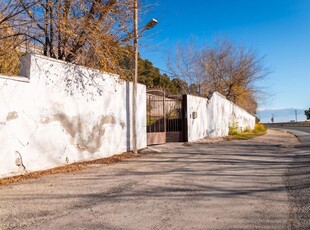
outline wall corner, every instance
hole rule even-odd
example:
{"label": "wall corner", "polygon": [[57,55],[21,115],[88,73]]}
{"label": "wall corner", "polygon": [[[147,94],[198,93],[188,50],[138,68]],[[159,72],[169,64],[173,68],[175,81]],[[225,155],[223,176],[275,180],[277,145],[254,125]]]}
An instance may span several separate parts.
{"label": "wall corner", "polygon": [[21,63],[20,76],[26,77],[26,78],[30,79],[31,67],[31,61],[32,55],[28,53],[27,53],[21,57]]}

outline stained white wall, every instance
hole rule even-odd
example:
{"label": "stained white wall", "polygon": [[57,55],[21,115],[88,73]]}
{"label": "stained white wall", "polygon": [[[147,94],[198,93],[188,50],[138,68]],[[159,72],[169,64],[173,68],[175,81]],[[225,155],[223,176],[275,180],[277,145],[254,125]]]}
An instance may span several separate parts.
{"label": "stained white wall", "polygon": [[[187,95],[188,134],[188,141],[194,141],[206,137],[220,137],[227,136],[229,131],[229,126],[236,122],[241,130],[248,128],[253,129],[255,125],[255,117],[247,112],[243,109],[228,100],[222,95],[216,92],[215,92],[210,99],[189,95]],[[197,113],[197,117],[195,119],[193,113]]]}
{"label": "stained white wall", "polygon": [[[0,76],[0,141],[1,145],[0,158],[0,178],[20,173],[46,169],[79,161],[101,158],[128,151],[132,149],[131,114],[132,83],[121,80],[118,76],[99,72],[95,70],[36,55],[26,55],[22,60],[21,77],[10,77]],[[139,149],[146,147],[146,86],[138,84],[138,104],[137,121],[138,145]]]}
{"label": "stained white wall", "polygon": [[[187,95],[187,116],[188,130],[187,128],[188,134],[188,140],[189,142],[204,138],[205,137],[209,136],[210,130],[208,130],[208,129],[210,125],[211,119],[210,115],[208,115],[208,99],[200,97],[189,95]],[[193,118],[193,112],[197,112],[197,118]]]}

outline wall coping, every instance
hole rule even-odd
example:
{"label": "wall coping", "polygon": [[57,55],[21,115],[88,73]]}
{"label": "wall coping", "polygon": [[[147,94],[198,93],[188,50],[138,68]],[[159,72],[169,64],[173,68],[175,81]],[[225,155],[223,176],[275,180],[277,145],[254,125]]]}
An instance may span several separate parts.
{"label": "wall coping", "polygon": [[86,70],[96,72],[100,74],[107,74],[111,76],[120,78],[120,75],[104,71],[100,71],[97,69],[92,68],[81,65],[76,64],[72,63],[66,61],[53,58],[38,54],[36,54],[26,53],[24,56],[30,55],[32,57],[36,57],[38,58],[47,60],[53,62],[64,64],[71,66],[75,66]]}
{"label": "wall coping", "polygon": [[233,105],[242,110],[248,114],[254,117],[256,117],[256,116],[250,113],[233,102],[229,100],[223,95],[220,93],[216,91],[214,92],[213,92],[211,97],[210,98],[199,96],[188,94],[186,95],[189,95],[193,97],[197,97],[206,99],[208,101],[212,99],[214,95],[216,95],[226,100]]}
{"label": "wall coping", "polygon": [[22,76],[10,76],[0,75],[0,79],[8,80],[12,81],[16,81],[21,82],[30,83],[30,79],[28,77]]}
{"label": "wall coping", "polygon": [[[126,79],[122,79],[121,80],[120,75],[104,71],[100,71],[97,69],[86,67],[82,65],[79,65],[61,60],[53,58],[38,54],[25,53],[23,56],[22,61],[22,68],[20,74],[21,76],[17,76],[24,79],[28,79],[32,77],[30,76],[24,76],[26,75],[30,75],[30,69],[32,64],[33,66],[33,63],[31,63],[31,59],[32,57],[37,58],[44,59],[52,62],[69,65],[69,66],[73,66],[90,71],[103,75],[105,74],[110,76],[111,77],[117,78],[118,81],[125,82],[133,83],[134,82]],[[138,83],[138,85],[145,86],[144,84]],[[28,80],[23,80],[26,82],[31,82]],[[28,67],[27,65],[28,63]]]}

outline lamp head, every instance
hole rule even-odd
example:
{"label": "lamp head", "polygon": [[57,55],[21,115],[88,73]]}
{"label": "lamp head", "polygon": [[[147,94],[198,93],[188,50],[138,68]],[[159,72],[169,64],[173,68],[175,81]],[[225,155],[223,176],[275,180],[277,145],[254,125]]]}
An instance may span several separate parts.
{"label": "lamp head", "polygon": [[147,30],[151,29],[157,25],[158,23],[158,21],[157,20],[153,18],[154,19],[152,19],[145,25],[145,29]]}

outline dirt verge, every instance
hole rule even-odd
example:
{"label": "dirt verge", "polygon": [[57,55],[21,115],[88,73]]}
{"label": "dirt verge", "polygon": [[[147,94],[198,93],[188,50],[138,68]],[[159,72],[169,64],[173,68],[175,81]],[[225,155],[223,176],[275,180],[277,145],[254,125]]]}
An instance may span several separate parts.
{"label": "dirt verge", "polygon": [[48,175],[63,173],[69,173],[83,169],[90,165],[99,164],[113,164],[119,162],[123,160],[137,157],[138,156],[128,152],[127,153],[123,153],[118,155],[110,156],[112,157],[103,158],[95,160],[80,162],[75,163],[63,166],[61,166],[46,170],[38,171],[27,173],[23,175],[14,176],[12,177],[0,178],[0,186],[6,185],[31,179],[35,179],[43,176]]}

